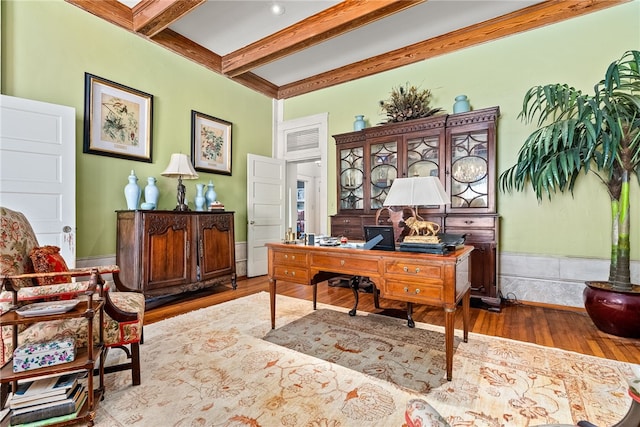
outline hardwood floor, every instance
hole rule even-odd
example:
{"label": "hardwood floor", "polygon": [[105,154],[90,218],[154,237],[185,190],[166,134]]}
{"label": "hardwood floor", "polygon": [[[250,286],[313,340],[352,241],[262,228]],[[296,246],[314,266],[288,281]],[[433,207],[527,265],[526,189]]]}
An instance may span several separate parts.
{"label": "hardwood floor", "polygon": [[[621,338],[606,334],[596,329],[586,313],[579,311],[571,311],[517,304],[506,304],[499,313],[489,311],[479,308],[471,308],[470,325],[470,332],[493,336],[497,336],[625,362],[640,364],[640,340]],[[268,292],[268,280],[265,275],[255,278],[238,280],[237,290],[233,290],[230,285],[190,294],[182,298],[148,309],[145,314],[145,325],[194,310],[263,291]],[[326,282],[318,284],[318,302],[352,309],[354,303],[352,291],[346,288],[328,286]],[[389,315],[401,318],[406,318],[404,303],[381,299],[379,304],[385,309],[375,309],[372,295],[368,293],[360,293],[358,310]],[[444,326],[444,314],[443,309],[415,304],[413,317],[415,321]],[[277,293],[284,295],[312,301],[312,287],[287,283],[279,281],[277,285]],[[460,313],[456,316],[456,328],[462,328],[462,317]]]}

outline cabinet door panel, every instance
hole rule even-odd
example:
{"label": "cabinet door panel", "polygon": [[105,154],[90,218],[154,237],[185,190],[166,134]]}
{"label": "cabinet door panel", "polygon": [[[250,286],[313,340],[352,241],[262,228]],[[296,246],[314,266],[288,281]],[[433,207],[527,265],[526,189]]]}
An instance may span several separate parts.
{"label": "cabinet door panel", "polygon": [[477,296],[497,298],[495,261],[495,244],[489,243],[472,243],[475,248],[471,255],[471,285],[472,295]]}
{"label": "cabinet door panel", "polygon": [[440,136],[438,134],[419,137],[409,138],[407,141],[407,177],[411,177],[418,176],[422,177],[429,176],[440,176],[440,171],[439,169],[441,152],[440,148],[441,144],[440,140]]}
{"label": "cabinet door panel", "polygon": [[387,195],[392,183],[398,176],[398,144],[397,140],[390,140],[369,145],[370,189],[369,196],[370,204],[369,208],[373,211],[382,208]]}
{"label": "cabinet door panel", "polygon": [[214,215],[210,214],[208,215],[199,215],[197,219],[198,225],[199,246],[198,251],[200,280],[206,280],[221,275],[232,273],[235,260],[233,236],[233,217],[229,214]]}
{"label": "cabinet door panel", "polygon": [[364,150],[362,146],[342,149],[338,151],[339,159],[339,178],[338,183],[339,199],[339,206],[341,210],[351,210],[356,209],[361,211],[364,207]]}
{"label": "cabinet door panel", "polygon": [[189,260],[191,256],[191,223],[187,216],[179,216],[158,214],[156,215],[146,215],[145,220],[144,237],[145,241],[142,258],[145,264],[143,268],[146,285],[145,288],[149,290],[162,288],[190,283],[194,278],[190,277]]}

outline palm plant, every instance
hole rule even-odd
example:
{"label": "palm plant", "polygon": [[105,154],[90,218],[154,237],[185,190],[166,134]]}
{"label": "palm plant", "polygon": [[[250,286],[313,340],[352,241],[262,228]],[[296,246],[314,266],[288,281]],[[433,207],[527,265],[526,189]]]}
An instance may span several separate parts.
{"label": "palm plant", "polygon": [[537,130],[528,136],[518,155],[516,163],[500,175],[499,184],[502,191],[523,190],[528,182],[540,201],[545,193],[550,199],[553,194],[567,190],[572,192],[580,174],[594,173],[606,187],[610,197],[612,221],[612,237],[609,282],[612,290],[631,292],[634,288],[630,279],[630,206],[629,193],[634,173],[640,185],[640,51],[632,50],[624,53],[620,59],[610,64],[603,79],[595,85],[593,96],[564,84],[554,84],[533,87],[526,93],[519,117],[526,122],[532,122],[537,116]]}

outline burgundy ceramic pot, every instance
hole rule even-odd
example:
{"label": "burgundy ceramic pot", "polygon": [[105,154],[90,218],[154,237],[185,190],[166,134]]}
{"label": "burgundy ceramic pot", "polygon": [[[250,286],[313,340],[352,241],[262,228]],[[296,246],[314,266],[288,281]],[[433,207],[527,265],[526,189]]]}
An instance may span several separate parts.
{"label": "burgundy ceramic pot", "polygon": [[612,290],[611,285],[607,282],[586,282],[587,287],[584,289],[583,296],[584,303],[586,310],[596,327],[602,331],[617,336],[631,338],[640,338],[640,286],[634,285],[633,291],[627,292],[623,292]]}

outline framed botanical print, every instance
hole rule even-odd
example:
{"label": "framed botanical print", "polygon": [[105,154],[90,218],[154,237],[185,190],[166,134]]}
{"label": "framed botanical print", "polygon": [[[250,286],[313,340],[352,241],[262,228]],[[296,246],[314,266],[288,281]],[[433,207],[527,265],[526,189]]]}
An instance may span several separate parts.
{"label": "framed botanical print", "polygon": [[192,143],[191,156],[195,169],[198,171],[229,175],[231,175],[232,123],[227,121],[192,110]]}
{"label": "framed botanical print", "polygon": [[87,153],[147,162],[152,162],[152,131],[153,95],[111,81],[85,72],[84,146],[82,152]]}

